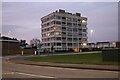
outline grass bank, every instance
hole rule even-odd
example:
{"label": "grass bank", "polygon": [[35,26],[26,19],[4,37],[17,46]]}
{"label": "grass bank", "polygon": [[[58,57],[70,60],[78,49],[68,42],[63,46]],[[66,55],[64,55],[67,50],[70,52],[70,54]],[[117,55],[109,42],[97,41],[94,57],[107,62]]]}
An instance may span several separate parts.
{"label": "grass bank", "polygon": [[41,56],[37,57],[33,57],[25,59],[25,60],[39,62],[47,62],[60,63],[64,63],[79,64],[100,64],[113,65],[117,65],[117,62],[103,62],[102,60],[102,56],[101,52],[98,52],[94,53],[96,52],[92,53],[90,52],[89,54],[85,53],[87,54],[81,54],[67,55],[61,55],[57,56],[59,55],[48,56],[40,57]]}

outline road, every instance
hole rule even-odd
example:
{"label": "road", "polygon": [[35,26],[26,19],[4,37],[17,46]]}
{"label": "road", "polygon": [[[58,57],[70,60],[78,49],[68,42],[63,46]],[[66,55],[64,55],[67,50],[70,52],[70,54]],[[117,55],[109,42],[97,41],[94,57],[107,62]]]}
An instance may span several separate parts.
{"label": "road", "polygon": [[66,68],[50,67],[40,66],[30,65],[20,64],[16,64],[12,62],[6,61],[3,60],[3,67],[2,71],[3,69],[2,74],[3,78],[118,78],[118,72],[116,71],[110,71],[100,70],[96,70],[80,69]]}

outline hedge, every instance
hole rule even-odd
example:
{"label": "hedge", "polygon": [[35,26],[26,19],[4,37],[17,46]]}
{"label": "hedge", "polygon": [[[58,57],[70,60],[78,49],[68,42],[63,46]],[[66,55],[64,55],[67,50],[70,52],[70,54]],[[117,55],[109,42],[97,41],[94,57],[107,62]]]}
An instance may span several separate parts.
{"label": "hedge", "polygon": [[115,48],[113,49],[103,49],[102,52],[102,60],[105,61],[120,61],[120,48]]}

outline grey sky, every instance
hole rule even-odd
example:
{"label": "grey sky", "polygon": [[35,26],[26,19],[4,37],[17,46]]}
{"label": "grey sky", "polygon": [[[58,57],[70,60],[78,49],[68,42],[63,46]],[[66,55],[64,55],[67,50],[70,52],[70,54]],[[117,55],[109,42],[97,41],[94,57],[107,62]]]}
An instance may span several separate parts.
{"label": "grey sky", "polygon": [[[2,4],[2,34],[8,36],[8,32],[11,31],[10,37],[15,37],[19,39],[24,39],[28,42],[33,38],[39,38],[41,37],[40,33],[40,29],[41,25],[40,18],[56,10],[60,9],[64,9],[68,12],[73,12],[71,13],[79,12],[84,16],[88,18],[88,40],[89,42],[106,41],[117,41],[118,37],[118,3],[116,2],[55,2],[51,3],[47,2],[38,2],[40,3],[32,2],[17,2],[19,3],[13,2],[5,2],[3,3]],[[92,35],[90,34],[90,30],[93,29],[94,31]]]}

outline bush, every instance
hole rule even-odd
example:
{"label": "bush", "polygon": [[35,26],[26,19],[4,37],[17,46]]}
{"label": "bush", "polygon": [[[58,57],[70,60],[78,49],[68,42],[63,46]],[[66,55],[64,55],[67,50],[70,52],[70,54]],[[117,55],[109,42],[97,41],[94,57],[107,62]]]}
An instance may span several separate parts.
{"label": "bush", "polygon": [[103,49],[102,52],[102,60],[105,61],[120,61],[120,49],[116,48],[117,49]]}
{"label": "bush", "polygon": [[87,48],[82,48],[82,52],[86,52],[91,51]]}
{"label": "bush", "polygon": [[92,51],[101,51],[103,49],[101,48],[92,48]]}

